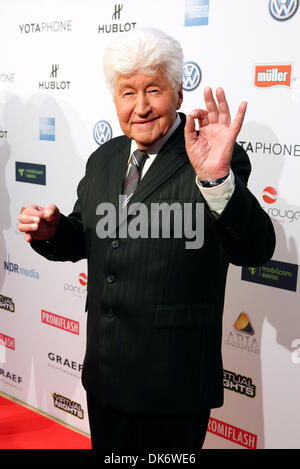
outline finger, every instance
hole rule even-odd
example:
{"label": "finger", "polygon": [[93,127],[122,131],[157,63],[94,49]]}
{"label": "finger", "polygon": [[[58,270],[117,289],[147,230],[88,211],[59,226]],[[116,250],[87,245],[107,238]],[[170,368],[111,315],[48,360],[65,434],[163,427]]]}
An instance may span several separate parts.
{"label": "finger", "polygon": [[184,131],[185,139],[185,141],[187,145],[195,143],[195,142],[197,139],[197,134],[195,126],[195,122],[194,118],[192,114],[188,114],[186,117],[186,123]]}
{"label": "finger", "polygon": [[207,86],[204,90],[204,97],[206,106],[208,113],[208,119],[209,123],[216,123],[218,122],[219,114],[217,105],[213,96],[212,89],[208,87]]}
{"label": "finger", "polygon": [[19,215],[18,219],[20,223],[39,223],[40,221],[40,217],[31,215],[24,213],[23,213]]}
{"label": "finger", "polygon": [[43,212],[44,208],[40,206],[31,204],[32,205],[29,205],[25,208],[22,210],[21,214],[23,214],[40,217],[41,213]]}
{"label": "finger", "polygon": [[57,207],[53,204],[48,204],[43,210],[42,217],[44,220],[51,221],[57,216],[58,211]]}
{"label": "finger", "polygon": [[216,92],[217,102],[218,100],[219,114],[219,123],[228,126],[230,126],[231,122],[231,119],[229,107],[226,99],[224,90],[221,88],[217,88]]}
{"label": "finger", "polygon": [[235,139],[239,133],[243,123],[247,108],[247,101],[246,103],[245,101],[240,104],[237,114],[230,127],[234,133]]}
{"label": "finger", "polygon": [[203,109],[194,109],[190,114],[193,118],[198,120],[199,128],[203,127],[209,123],[208,118],[208,111]]}
{"label": "finger", "polygon": [[36,223],[24,223],[26,224],[20,223],[18,226],[19,231],[26,233],[36,231],[38,230],[38,226],[40,226]]}
{"label": "finger", "polygon": [[27,233],[26,234],[25,232],[24,237],[26,241],[27,243],[28,241],[28,243],[32,241],[32,237],[31,234]]}

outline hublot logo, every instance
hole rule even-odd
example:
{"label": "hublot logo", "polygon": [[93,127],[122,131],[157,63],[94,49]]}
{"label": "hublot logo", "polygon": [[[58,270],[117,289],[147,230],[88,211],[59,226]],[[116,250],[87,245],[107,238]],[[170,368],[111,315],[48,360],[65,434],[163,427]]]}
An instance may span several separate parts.
{"label": "hublot logo", "polygon": [[54,80],[46,81],[40,81],[38,87],[43,90],[69,90],[70,88],[70,81],[61,80],[56,80],[57,77],[58,79],[58,71],[61,65],[57,64],[52,64],[51,71],[49,74],[49,78],[53,79]]}
{"label": "hublot logo", "polygon": [[117,21],[119,21],[115,23],[114,23],[98,25],[98,33],[101,34],[108,34],[113,33],[128,32],[135,28],[136,24],[136,22],[130,22],[132,21],[124,22],[119,22],[121,20],[121,12],[123,9],[123,4],[115,4],[114,6],[114,10],[111,19]]}

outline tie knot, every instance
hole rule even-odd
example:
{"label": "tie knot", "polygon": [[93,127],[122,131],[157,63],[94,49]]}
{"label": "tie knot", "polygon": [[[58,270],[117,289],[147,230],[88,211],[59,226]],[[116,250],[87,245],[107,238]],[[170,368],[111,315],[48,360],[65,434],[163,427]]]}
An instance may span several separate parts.
{"label": "tie knot", "polygon": [[148,155],[145,151],[137,150],[133,152],[132,159],[132,164],[138,167],[142,167],[146,159],[147,157],[148,159]]}

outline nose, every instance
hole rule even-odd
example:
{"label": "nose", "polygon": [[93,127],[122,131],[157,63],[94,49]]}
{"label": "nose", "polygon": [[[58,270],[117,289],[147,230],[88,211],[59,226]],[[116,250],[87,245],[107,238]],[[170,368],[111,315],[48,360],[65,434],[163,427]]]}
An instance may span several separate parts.
{"label": "nose", "polygon": [[135,113],[140,116],[147,116],[151,111],[151,107],[150,102],[147,96],[147,93],[146,93],[142,91],[137,94],[135,105]]}

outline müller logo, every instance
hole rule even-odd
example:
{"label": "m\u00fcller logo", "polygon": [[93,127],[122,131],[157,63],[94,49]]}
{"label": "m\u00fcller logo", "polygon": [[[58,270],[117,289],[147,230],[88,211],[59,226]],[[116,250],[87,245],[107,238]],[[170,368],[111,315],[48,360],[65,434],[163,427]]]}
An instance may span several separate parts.
{"label": "m\u00fcller logo", "polygon": [[255,65],[255,86],[258,87],[263,88],[277,86],[283,86],[290,87],[291,83],[291,78],[292,64],[283,64],[281,65]]}

